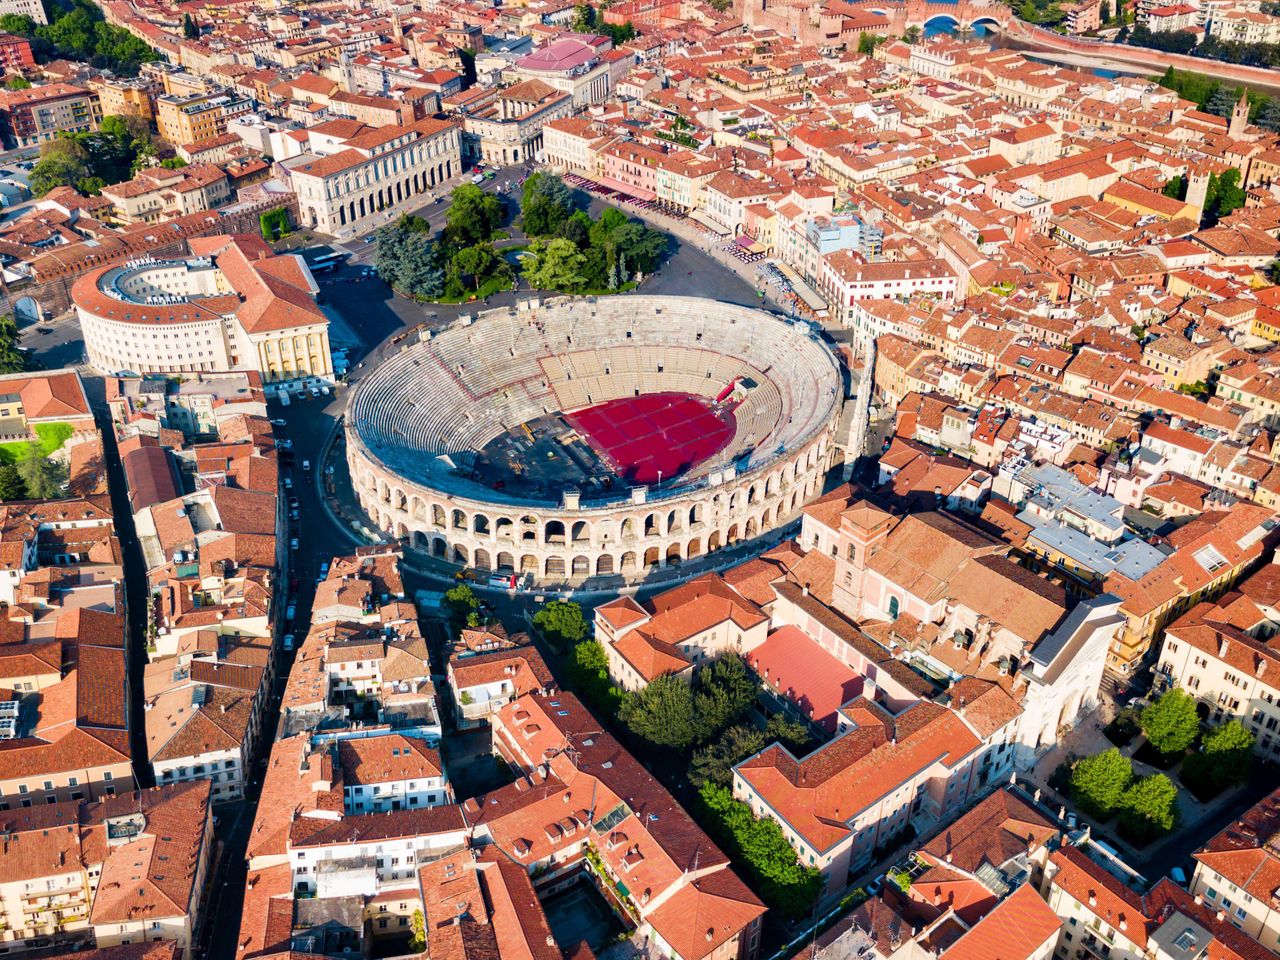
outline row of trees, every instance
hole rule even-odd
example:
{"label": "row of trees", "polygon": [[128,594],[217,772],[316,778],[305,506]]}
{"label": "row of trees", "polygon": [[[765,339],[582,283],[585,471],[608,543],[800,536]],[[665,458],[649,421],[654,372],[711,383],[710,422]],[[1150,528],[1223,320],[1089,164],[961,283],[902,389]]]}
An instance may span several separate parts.
{"label": "row of trees", "polygon": [[1070,784],[1071,799],[1084,812],[1100,821],[1118,815],[1121,833],[1134,843],[1145,843],[1171,832],[1178,821],[1177,788],[1164,773],[1159,773],[1143,778],[1134,778],[1131,761],[1113,747],[1105,752],[1079,761],[1073,769]]}
{"label": "row of trees", "polygon": [[522,197],[522,226],[532,241],[523,265],[523,277],[536,289],[573,293],[588,291],[617,291],[626,287],[633,277],[655,271],[666,253],[670,238],[661,231],[651,229],[612,207],[606,209],[599,220],[594,220],[583,207],[580,195],[570,190],[559,176],[538,172],[525,181]]}
{"label": "row of trees", "polygon": [[1178,70],[1170,67],[1157,79],[1160,85],[1177,93],[1180,97],[1195,103],[1201,110],[1225,118],[1230,116],[1243,93],[1247,95],[1250,109],[1250,121],[1262,128],[1272,132],[1280,132],[1280,97],[1271,96],[1237,86],[1229,86],[1216,79],[1194,71]]}
{"label": "row of trees", "polygon": [[1246,42],[1226,40],[1208,34],[1199,43],[1194,35],[1184,31],[1168,32],[1153,32],[1143,25],[1122,28],[1117,37],[1118,42],[1169,52],[1251,66],[1270,68],[1280,66],[1280,44]]}
{"label": "row of trees", "polygon": [[801,917],[814,905],[821,883],[817,870],[802,866],[775,821],[755,818],[748,806],[732,799],[732,766],[776,741],[800,755],[810,748],[808,728],[775,713],[762,727],[752,716],[760,687],[740,657],[730,654],[702,667],[692,681],[672,676],[659,677],[637,693],[623,693],[610,679],[605,648],[593,638],[576,602],[550,601],[535,614],[533,621],[540,634],[552,644],[570,652],[566,658],[567,684],[598,712],[614,720],[671,784],[688,783],[697,793],[693,808],[701,823],[744,866],[768,905],[788,917]]}
{"label": "row of trees", "polygon": [[52,4],[49,24],[38,24],[28,15],[8,14],[0,17],[0,31],[24,36],[31,41],[33,53],[39,62],[62,58],[83,61],[97,68],[106,69],[123,76],[136,76],[142,63],[159,59],[157,54],[141,40],[123,28],[106,23],[98,6],[89,0],[69,0],[71,2]]}
{"label": "row of trees", "polygon": [[575,8],[575,13],[572,29],[581,33],[593,33],[609,37],[616,46],[633,39],[638,34],[630,20],[618,26],[604,21],[590,4],[580,3]]}

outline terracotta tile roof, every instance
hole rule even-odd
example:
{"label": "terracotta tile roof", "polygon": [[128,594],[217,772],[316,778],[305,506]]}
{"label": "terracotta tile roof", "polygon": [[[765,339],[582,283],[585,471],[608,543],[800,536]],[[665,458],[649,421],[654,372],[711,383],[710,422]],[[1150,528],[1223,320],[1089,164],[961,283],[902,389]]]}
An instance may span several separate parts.
{"label": "terracotta tile roof", "polygon": [[797,705],[803,714],[833,733],[836,729],[837,709],[862,694],[863,678],[844,663],[828,652],[796,626],[786,625],[774,631],[766,640],[747,655],[747,662],[766,684]]}
{"label": "terracotta tile roof", "polygon": [[1062,922],[1030,884],[1026,883],[1016,890],[942,954],[939,960],[1024,960],[1040,954],[1043,947],[1052,937],[1055,941]]}
{"label": "terracotta tile roof", "polygon": [[382,736],[342,740],[337,744],[344,785],[371,784],[411,779],[437,778],[442,776],[443,768],[438,751],[419,738],[411,738],[398,734],[389,734]]}
{"label": "terracotta tile roof", "polygon": [[998,868],[1028,850],[1029,842],[1042,847],[1059,833],[1058,829],[1036,809],[1007,788],[991,794],[976,806],[936,834],[917,852],[936,864],[947,864],[971,874],[985,863]]}
{"label": "terracotta tile roof", "polygon": [[747,926],[762,917],[767,909],[731,869],[723,869],[687,883],[646,918],[652,927],[682,960],[701,960],[741,933]]}

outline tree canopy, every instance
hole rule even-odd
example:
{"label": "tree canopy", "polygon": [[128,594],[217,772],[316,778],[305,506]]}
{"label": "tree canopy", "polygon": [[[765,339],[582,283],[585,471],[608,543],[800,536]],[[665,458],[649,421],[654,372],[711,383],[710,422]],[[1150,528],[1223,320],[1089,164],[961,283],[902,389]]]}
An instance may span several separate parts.
{"label": "tree canopy", "polygon": [[563,224],[577,209],[573,193],[559,176],[543,172],[536,172],[526,179],[522,189],[521,211],[524,231],[530,237],[556,234]]}
{"label": "tree canopy", "polygon": [[125,29],[106,23],[99,7],[90,0],[71,0],[67,6],[52,4],[50,24],[37,24],[30,16],[10,14],[0,17],[0,30],[26,37],[31,41],[33,54],[39,62],[62,58],[86,62],[95,68],[106,69],[123,76],[136,76],[142,63],[158,60],[160,56],[144,42]]}
{"label": "tree canopy", "polygon": [[461,247],[473,246],[479,243],[490,241],[494,233],[502,223],[504,211],[502,200],[474,184],[465,183],[455,187],[450,196],[450,205],[446,213],[445,244]]}
{"label": "tree canopy", "polygon": [[1140,726],[1154,749],[1163,754],[1175,754],[1186,750],[1195,739],[1199,731],[1199,719],[1194,698],[1180,688],[1168,691],[1142,710]]}
{"label": "tree canopy", "polygon": [[1172,831],[1178,820],[1177,788],[1166,775],[1160,773],[1135,781],[1124,793],[1119,804],[1119,823],[1122,833],[1128,838],[1136,842],[1148,842]]}
{"label": "tree canopy", "polygon": [[554,644],[562,648],[573,646],[587,638],[589,631],[589,626],[583,615],[581,606],[577,602],[557,600],[551,600],[541,606],[533,617],[533,622],[542,635]]}
{"label": "tree canopy", "polygon": [[32,441],[27,446],[17,464],[18,472],[25,486],[29,499],[45,500],[54,499],[61,496],[67,479],[67,471],[64,465],[43,455],[37,442]]}
{"label": "tree canopy", "polygon": [[1100,819],[1106,819],[1116,810],[1132,780],[1132,763],[1114,747],[1104,752],[1078,761],[1072,771],[1070,779],[1070,791],[1072,799],[1084,812]]}

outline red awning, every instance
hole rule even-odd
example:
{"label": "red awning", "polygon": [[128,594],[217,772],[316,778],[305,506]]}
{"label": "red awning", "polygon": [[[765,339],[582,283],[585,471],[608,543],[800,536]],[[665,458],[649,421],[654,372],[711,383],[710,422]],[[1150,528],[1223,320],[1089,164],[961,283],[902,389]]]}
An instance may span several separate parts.
{"label": "red awning", "polygon": [[603,176],[597,181],[600,185],[642,200],[655,200],[657,195],[653,192],[622,182],[610,177]]}

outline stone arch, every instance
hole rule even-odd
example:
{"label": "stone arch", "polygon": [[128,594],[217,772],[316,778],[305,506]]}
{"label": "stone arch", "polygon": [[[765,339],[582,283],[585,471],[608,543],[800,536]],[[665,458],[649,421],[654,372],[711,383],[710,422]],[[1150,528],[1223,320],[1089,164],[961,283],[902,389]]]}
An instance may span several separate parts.
{"label": "stone arch", "polygon": [[644,552],[643,566],[647,569],[657,565],[659,562],[659,548],[655,547],[650,547]]}
{"label": "stone arch", "polygon": [[419,530],[415,530],[412,536],[412,546],[417,549],[429,550],[430,546],[429,540],[426,534]]}
{"label": "stone arch", "polygon": [[701,542],[700,538],[694,537],[688,544],[685,553],[686,557],[692,559],[702,553]]}
{"label": "stone arch", "polygon": [[726,543],[735,543],[739,538],[739,527],[737,523],[733,523],[728,529],[726,536]]}
{"label": "stone arch", "polygon": [[614,527],[616,521],[610,520],[602,520],[594,523],[594,534],[596,542],[600,544],[609,544],[615,542],[617,538]]}
{"label": "stone arch", "polygon": [[508,517],[503,516],[496,519],[495,524],[495,536],[499,539],[514,539],[514,522]]}
{"label": "stone arch", "polygon": [[474,553],[473,560],[473,566],[478,569],[483,570],[491,570],[491,559],[488,551],[483,548],[477,548]]}
{"label": "stone arch", "polygon": [[635,537],[635,520],[631,517],[627,517],[622,520],[621,527],[621,539],[629,539]]}
{"label": "stone arch", "polygon": [[775,506],[774,517],[774,521],[775,525],[781,523],[784,512],[784,502],[780,502]]}
{"label": "stone arch", "polygon": [[665,555],[668,564],[674,562],[678,562],[682,559],[681,546],[679,542],[673,542],[668,545]]}
{"label": "stone arch", "polygon": [[454,509],[451,515],[452,527],[456,529],[467,530],[469,525],[465,513],[459,509]]}
{"label": "stone arch", "polygon": [[520,538],[522,542],[536,542],[538,530],[538,521],[536,517],[531,515],[524,515],[520,521]]}
{"label": "stone arch", "polygon": [[749,488],[747,494],[746,504],[751,505],[757,502],[758,496],[757,486],[753,483]]}
{"label": "stone arch", "polygon": [[620,565],[620,572],[625,575],[633,573],[636,569],[637,563],[637,554],[633,551],[627,551],[622,554]]}
{"label": "stone arch", "polygon": [[566,567],[564,558],[560,556],[548,556],[545,561],[544,570],[545,575],[549,577],[556,576],[561,577],[565,576],[566,571]]}
{"label": "stone arch", "polygon": [[696,502],[690,508],[688,514],[688,522],[690,526],[702,522],[704,515],[704,505],[700,502]]}
{"label": "stone arch", "polygon": [[713,531],[708,535],[707,548],[708,552],[716,550],[722,546],[720,531]]}
{"label": "stone arch", "polygon": [[590,541],[591,533],[590,526],[586,521],[580,520],[572,524],[570,536],[573,543],[585,543]]}
{"label": "stone arch", "polygon": [[773,524],[770,512],[767,508],[762,514],[760,518],[760,531],[763,532],[772,528]]}
{"label": "stone arch", "polygon": [[680,512],[676,510],[672,510],[668,514],[666,522],[666,531],[668,534],[681,530],[681,525],[680,521],[681,519]]}
{"label": "stone arch", "polygon": [[489,518],[485,514],[478,513],[473,515],[472,522],[472,528],[474,533],[479,536],[488,536],[491,531]]}
{"label": "stone arch", "polygon": [[597,558],[595,571],[597,576],[612,575],[614,572],[614,559],[612,555],[607,553],[602,553]]}
{"label": "stone arch", "polygon": [[427,517],[426,502],[421,497],[414,495],[411,499],[411,512],[414,519],[420,522],[425,522]]}
{"label": "stone arch", "polygon": [[658,522],[656,514],[651,513],[645,516],[644,522],[643,535],[647,537],[651,536],[655,536],[659,533],[658,526]]}
{"label": "stone arch", "polygon": [[571,564],[571,572],[574,577],[585,577],[590,575],[591,571],[591,563],[589,558],[584,555],[578,555],[573,557]]}
{"label": "stone arch", "polygon": [[400,522],[395,525],[395,534],[397,539],[404,540],[408,538],[409,532],[405,523]]}
{"label": "stone arch", "polygon": [[437,537],[432,539],[432,553],[434,557],[443,558],[446,556],[447,544],[443,537]]}
{"label": "stone arch", "polygon": [[515,572],[515,560],[511,553],[505,551],[497,553],[495,570],[507,570]]}
{"label": "stone arch", "polygon": [[455,544],[453,551],[453,562],[465,566],[469,564],[469,551],[463,544]]}
{"label": "stone arch", "polygon": [[544,538],[543,542],[547,544],[564,544],[566,541],[566,531],[564,522],[560,520],[551,520],[546,522],[544,529]]}
{"label": "stone arch", "polygon": [[755,518],[751,518],[747,521],[744,533],[745,538],[749,540],[758,535],[757,524]]}
{"label": "stone arch", "polygon": [[446,515],[443,507],[439,504],[432,504],[432,524],[437,527],[446,527]]}
{"label": "stone arch", "polygon": [[530,554],[526,554],[520,557],[520,572],[525,573],[537,574],[539,566],[538,561],[536,556]]}

